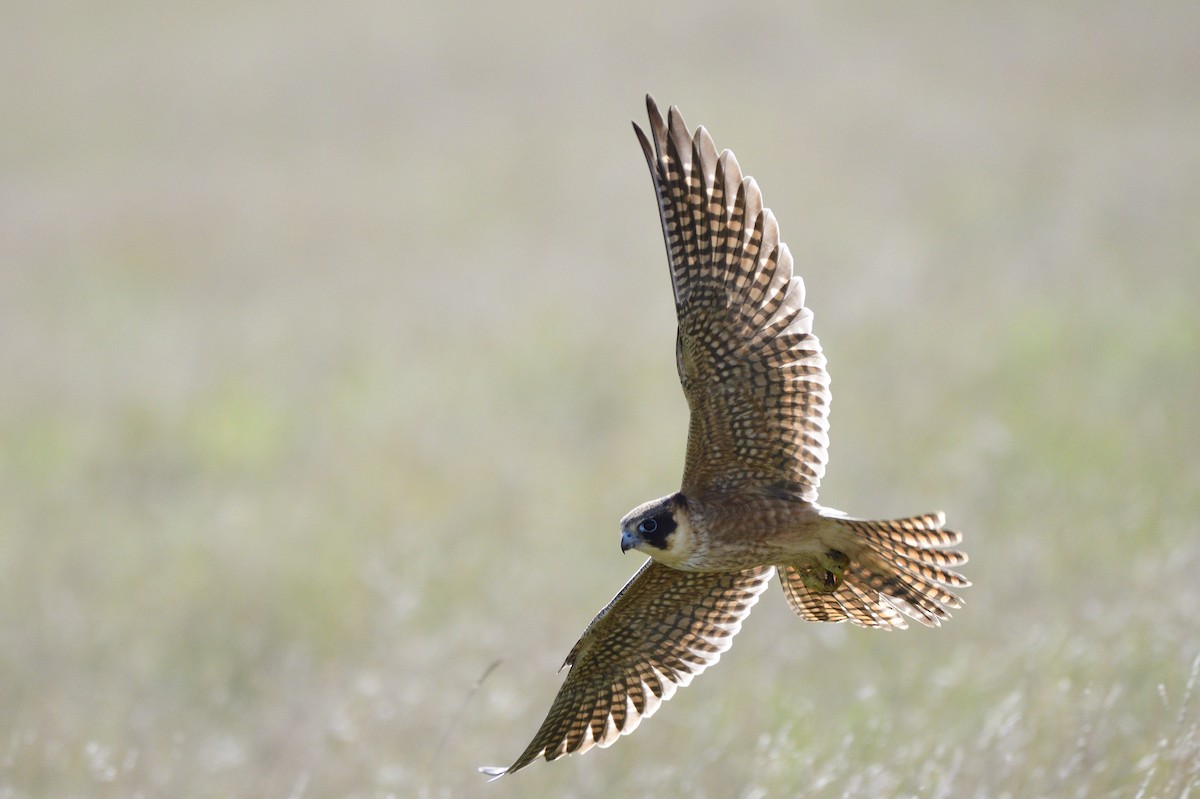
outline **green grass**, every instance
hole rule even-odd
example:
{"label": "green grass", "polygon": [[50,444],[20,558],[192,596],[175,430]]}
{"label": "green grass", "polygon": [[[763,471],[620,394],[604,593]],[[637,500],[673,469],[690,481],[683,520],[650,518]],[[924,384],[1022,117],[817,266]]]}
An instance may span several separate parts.
{"label": "green grass", "polygon": [[[1200,316],[1200,101],[1193,4],[978,5],[929,9],[867,5],[747,10],[603,6],[579,13],[554,6],[409,8],[370,3],[306,13],[282,4],[109,9],[33,6],[0,13],[0,645],[0,797],[215,796],[1185,797],[1200,783],[1200,491]],[[639,565],[619,553],[615,523],[628,508],[678,485],[687,413],[674,376],[669,289],[650,183],[629,126],[647,90],[705,126],[759,181],[805,278],[833,377],[832,456],[822,501],[862,516],[946,510],[971,556],[966,604],[944,628],[889,634],[800,622],[771,588],[722,662],[612,749],[529,769],[488,786],[474,767],[510,762],[532,735],[561,679],[555,670],[585,624]]]}

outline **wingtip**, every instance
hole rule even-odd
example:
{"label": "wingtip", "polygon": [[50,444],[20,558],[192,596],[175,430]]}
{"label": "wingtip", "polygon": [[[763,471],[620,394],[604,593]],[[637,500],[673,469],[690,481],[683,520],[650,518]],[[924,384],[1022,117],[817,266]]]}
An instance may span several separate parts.
{"label": "wingtip", "polygon": [[638,125],[637,121],[631,121],[632,126],[639,141],[643,145],[643,149],[648,149],[647,145],[649,145],[649,140],[642,128]]}
{"label": "wingtip", "polygon": [[668,111],[668,124],[672,132],[679,131],[679,135],[681,135],[690,141],[690,134],[688,133],[687,126],[677,105],[671,105]]}
{"label": "wingtip", "polygon": [[[649,137],[636,121],[632,121],[632,126],[643,152],[652,174],[657,174],[656,166],[655,147],[651,142]],[[654,129],[655,117],[653,111],[650,114],[650,120],[652,134]],[[653,109],[653,99],[647,94],[648,104]]]}
{"label": "wingtip", "polygon": [[494,781],[505,775],[508,771],[508,769],[503,767],[497,767],[483,766],[478,768],[479,772],[489,777],[488,783]]}

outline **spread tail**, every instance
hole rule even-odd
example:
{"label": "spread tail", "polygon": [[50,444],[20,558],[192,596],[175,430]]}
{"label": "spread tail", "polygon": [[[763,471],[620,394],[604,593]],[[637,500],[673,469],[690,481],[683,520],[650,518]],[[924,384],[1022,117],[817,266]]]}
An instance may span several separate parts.
{"label": "spread tail", "polygon": [[969,586],[970,582],[952,568],[967,563],[967,554],[951,548],[962,540],[961,533],[943,528],[945,517],[941,512],[893,520],[878,521],[829,516],[851,543],[846,553],[836,549],[800,562],[780,565],[779,571],[788,604],[797,615],[812,621],[840,622],[848,620],[862,626],[890,629],[907,627],[904,614],[928,626],[937,626],[950,615],[947,609],[961,607],[961,598],[952,590]]}

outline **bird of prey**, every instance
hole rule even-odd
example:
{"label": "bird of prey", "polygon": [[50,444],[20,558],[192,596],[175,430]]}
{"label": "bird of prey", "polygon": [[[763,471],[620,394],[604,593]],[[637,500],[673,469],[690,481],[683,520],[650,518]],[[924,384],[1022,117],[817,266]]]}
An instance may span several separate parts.
{"label": "bird of prey", "polygon": [[637,549],[650,558],[590,624],[564,660],[570,670],[533,740],[510,767],[480,769],[493,777],[518,770],[540,757],[550,760],[614,743],[721,656],[776,572],[789,607],[803,619],[886,629],[906,627],[904,615],[934,627],[962,602],[954,590],[971,584],[953,569],[968,561],[955,547],[962,535],[945,527],[942,512],[888,520],[858,519],[816,503],[827,459],[829,379],[802,282],[754,178],[745,177],[730,150],[719,154],[703,126],[690,133],[676,106],[664,117],[648,95],[649,135],[633,124],[653,179],[666,246],[678,322],[675,363],[691,413],[681,490],[634,508],[621,520],[621,550]]}

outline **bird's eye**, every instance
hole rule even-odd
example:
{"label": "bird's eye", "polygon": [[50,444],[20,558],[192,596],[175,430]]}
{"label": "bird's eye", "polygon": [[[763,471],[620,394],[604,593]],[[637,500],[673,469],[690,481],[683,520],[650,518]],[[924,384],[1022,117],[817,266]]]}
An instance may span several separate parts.
{"label": "bird's eye", "polygon": [[652,534],[658,529],[658,522],[654,519],[647,519],[640,523],[638,527],[638,532],[645,534]]}

